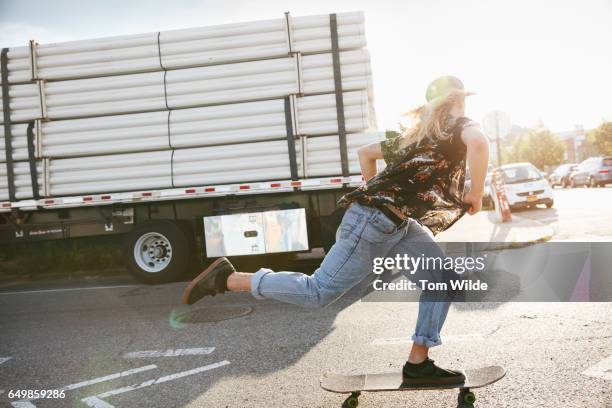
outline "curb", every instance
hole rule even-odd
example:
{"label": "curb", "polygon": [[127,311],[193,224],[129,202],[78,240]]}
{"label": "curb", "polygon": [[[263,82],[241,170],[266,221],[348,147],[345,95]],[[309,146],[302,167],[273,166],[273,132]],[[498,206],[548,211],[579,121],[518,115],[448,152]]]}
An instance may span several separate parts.
{"label": "curb", "polygon": [[507,249],[517,249],[526,247],[532,245],[549,241],[553,238],[554,234],[554,230],[550,227],[539,221],[524,217],[518,216],[513,213],[513,217],[530,222],[537,225],[537,227],[549,229],[547,233],[536,239],[524,241],[496,242],[490,242],[493,246],[492,248],[486,247],[482,250],[487,251],[491,251]]}

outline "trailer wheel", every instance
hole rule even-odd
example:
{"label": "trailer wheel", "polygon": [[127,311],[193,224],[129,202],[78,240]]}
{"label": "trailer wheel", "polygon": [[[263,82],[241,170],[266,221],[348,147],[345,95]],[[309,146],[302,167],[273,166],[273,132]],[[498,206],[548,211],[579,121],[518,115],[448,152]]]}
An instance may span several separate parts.
{"label": "trailer wheel", "polygon": [[158,284],[176,280],[183,271],[188,267],[190,258],[188,241],[182,229],[174,222],[163,220],[155,220],[143,224],[132,231],[126,236],[124,247],[124,257],[129,271],[138,281],[149,284]]}

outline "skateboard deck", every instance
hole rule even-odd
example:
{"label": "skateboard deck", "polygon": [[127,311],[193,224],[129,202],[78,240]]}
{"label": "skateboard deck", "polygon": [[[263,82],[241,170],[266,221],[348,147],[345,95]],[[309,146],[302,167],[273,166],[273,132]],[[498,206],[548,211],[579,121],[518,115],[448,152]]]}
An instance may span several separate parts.
{"label": "skateboard deck", "polygon": [[466,377],[465,383],[444,385],[404,385],[401,371],[377,374],[368,374],[346,375],[331,373],[324,374],[320,381],[321,387],[328,391],[339,393],[351,393],[342,406],[346,408],[355,408],[358,404],[358,397],[362,391],[374,392],[393,391],[406,391],[427,390],[460,389],[458,401],[458,408],[471,408],[476,398],[470,389],[483,387],[498,381],[506,375],[505,368],[498,366],[490,366],[474,369],[463,370]]}

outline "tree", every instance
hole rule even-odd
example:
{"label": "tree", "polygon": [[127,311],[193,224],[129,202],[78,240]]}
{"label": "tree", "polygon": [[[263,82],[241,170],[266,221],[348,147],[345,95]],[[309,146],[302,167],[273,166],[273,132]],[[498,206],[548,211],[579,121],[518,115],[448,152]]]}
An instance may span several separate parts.
{"label": "tree", "polygon": [[544,169],[547,166],[555,166],[563,162],[565,150],[565,144],[556,136],[546,129],[533,130],[527,134],[515,139],[510,149],[506,149],[504,156],[505,163],[514,162],[520,162],[525,161],[533,164],[540,169]]}
{"label": "tree", "polygon": [[602,155],[612,155],[612,122],[604,122],[598,127],[589,132],[587,136],[587,144],[592,145],[596,152]]}

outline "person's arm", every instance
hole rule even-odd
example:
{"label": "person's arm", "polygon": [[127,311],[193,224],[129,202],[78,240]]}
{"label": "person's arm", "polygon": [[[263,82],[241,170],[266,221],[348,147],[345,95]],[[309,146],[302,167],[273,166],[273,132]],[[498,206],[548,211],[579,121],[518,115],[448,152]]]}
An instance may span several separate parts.
{"label": "person's arm", "polygon": [[482,207],[482,199],[484,194],[485,182],[489,157],[489,144],[487,139],[478,126],[468,126],[462,130],[461,139],[467,147],[467,162],[470,169],[471,177],[471,187],[469,192],[464,195],[463,201],[470,205],[469,214],[473,215],[480,211]]}
{"label": "person's arm", "polygon": [[369,144],[358,149],[358,155],[362,174],[366,182],[367,181],[376,175],[377,170],[376,163],[376,159],[383,159],[383,156],[380,143],[376,141],[376,143]]}

